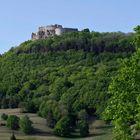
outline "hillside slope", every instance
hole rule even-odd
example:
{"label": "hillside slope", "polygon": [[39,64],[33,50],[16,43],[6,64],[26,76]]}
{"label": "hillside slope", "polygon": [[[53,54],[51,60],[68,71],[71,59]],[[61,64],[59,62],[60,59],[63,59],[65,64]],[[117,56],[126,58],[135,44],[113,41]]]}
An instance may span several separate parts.
{"label": "hillside slope", "polygon": [[53,127],[66,115],[69,119],[70,126],[75,127],[77,120],[81,120],[84,116],[85,119],[90,116],[97,116],[99,117],[106,106],[107,101],[109,97],[108,92],[108,86],[111,80],[111,77],[115,75],[120,65],[117,59],[123,59],[129,57],[136,50],[132,42],[134,36],[133,34],[115,33],[80,32],[78,33],[69,33],[59,37],[53,37],[46,40],[29,41],[23,42],[20,46],[15,48],[11,48],[10,51],[4,54],[0,58],[0,108],[13,108],[27,104],[31,107],[31,112],[38,112],[40,116],[47,118],[48,124]]}

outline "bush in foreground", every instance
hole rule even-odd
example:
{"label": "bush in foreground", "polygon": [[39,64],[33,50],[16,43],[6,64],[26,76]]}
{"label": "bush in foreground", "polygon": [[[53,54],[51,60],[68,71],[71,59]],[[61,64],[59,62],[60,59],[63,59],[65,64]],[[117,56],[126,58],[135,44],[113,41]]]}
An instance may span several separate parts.
{"label": "bush in foreground", "polygon": [[60,119],[57,123],[54,129],[54,133],[59,136],[69,136],[70,134],[70,123],[69,125],[70,122],[68,117],[64,117]]}
{"label": "bush in foreground", "polygon": [[30,134],[31,133],[33,128],[32,127],[32,123],[28,116],[24,116],[24,117],[20,119],[19,124],[21,131],[26,134]]}
{"label": "bush in foreground", "polygon": [[7,127],[8,127],[13,130],[17,130],[19,127],[19,117],[18,117],[14,115],[10,115],[7,120]]}

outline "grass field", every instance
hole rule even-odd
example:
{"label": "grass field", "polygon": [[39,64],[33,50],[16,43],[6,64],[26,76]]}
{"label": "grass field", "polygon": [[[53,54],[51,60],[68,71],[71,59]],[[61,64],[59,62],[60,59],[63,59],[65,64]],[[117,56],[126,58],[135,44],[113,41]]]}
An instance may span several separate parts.
{"label": "grass field", "polygon": [[[91,123],[90,128],[90,136],[86,138],[63,138],[57,137],[53,135],[53,131],[49,128],[46,125],[46,120],[40,117],[35,114],[27,113],[28,114],[25,114],[29,116],[33,123],[34,130],[34,134],[30,135],[25,135],[23,134],[19,131],[14,131],[15,134],[17,139],[20,140],[69,140],[73,139],[78,140],[111,140],[112,138],[111,131],[111,127],[106,125],[103,121],[99,120],[96,120]],[[13,132],[4,126],[0,126],[0,140],[9,140],[10,136],[12,133]],[[9,115],[16,115],[20,117],[24,116],[25,115],[24,113],[20,113],[20,110],[18,109],[0,109],[0,117],[2,113],[5,113]],[[1,120],[0,120],[1,122],[3,121]]]}

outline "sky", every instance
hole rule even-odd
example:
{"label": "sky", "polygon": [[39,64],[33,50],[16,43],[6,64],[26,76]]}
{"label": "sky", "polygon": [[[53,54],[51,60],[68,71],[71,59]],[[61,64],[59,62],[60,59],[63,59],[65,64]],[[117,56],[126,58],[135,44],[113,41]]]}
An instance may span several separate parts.
{"label": "sky", "polygon": [[64,27],[70,27],[77,28],[81,30],[88,27],[91,31],[108,32],[117,31],[128,32],[132,32],[134,27],[140,24],[140,0],[0,0],[0,53],[3,53],[7,51],[12,47],[18,46],[21,43],[27,40],[31,39],[31,32],[37,32],[39,26],[45,26],[51,24],[60,24]]}

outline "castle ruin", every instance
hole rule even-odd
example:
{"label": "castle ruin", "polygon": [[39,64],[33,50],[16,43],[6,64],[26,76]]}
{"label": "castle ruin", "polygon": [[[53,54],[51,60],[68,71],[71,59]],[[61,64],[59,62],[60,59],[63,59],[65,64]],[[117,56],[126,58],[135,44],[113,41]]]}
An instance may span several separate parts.
{"label": "castle ruin", "polygon": [[39,27],[38,32],[36,33],[32,33],[32,37],[31,35],[32,40],[43,39],[45,39],[52,36],[59,35],[57,36],[64,34],[62,33],[71,32],[78,32],[78,29],[74,28],[63,28],[62,25],[54,24],[56,25],[51,25]]}

